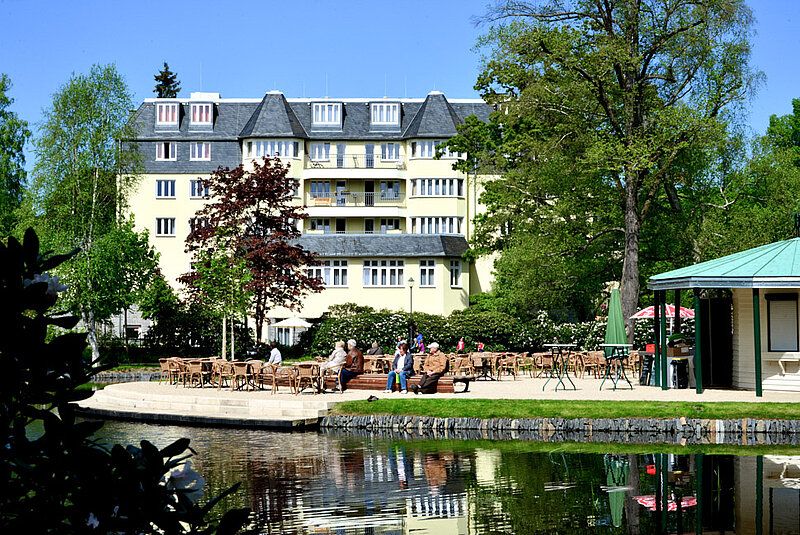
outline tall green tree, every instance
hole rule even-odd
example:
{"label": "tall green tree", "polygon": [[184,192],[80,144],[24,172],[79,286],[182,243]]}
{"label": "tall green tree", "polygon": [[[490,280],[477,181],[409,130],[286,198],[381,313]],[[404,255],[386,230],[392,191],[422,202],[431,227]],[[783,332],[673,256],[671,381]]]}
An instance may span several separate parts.
{"label": "tall green tree", "polygon": [[[704,152],[725,143],[730,134],[729,125],[761,79],[749,64],[753,17],[744,0],[549,0],[522,2],[512,0],[495,5],[485,19],[493,25],[477,45],[486,52],[476,87],[486,100],[500,108],[494,119],[501,127],[503,146],[490,153],[492,164],[501,159],[503,189],[529,201],[533,229],[539,229],[541,221],[550,228],[562,219],[567,227],[586,217],[603,220],[584,237],[584,246],[612,237],[621,245],[615,256],[622,261],[620,278],[624,314],[629,317],[637,308],[640,286],[640,244],[643,228],[653,222],[654,205],[661,196],[671,196],[695,168],[694,163]],[[554,246],[566,233],[557,231],[548,242],[553,253],[563,255],[568,248]],[[563,203],[586,205],[584,210],[572,214],[557,207]]]}
{"label": "tall green tree", "polygon": [[167,62],[164,62],[162,70],[157,74],[154,77],[156,84],[154,91],[158,98],[175,98],[180,90],[181,85],[177,78],[177,74],[170,70]]}
{"label": "tall green tree", "polygon": [[21,204],[26,176],[24,151],[24,146],[31,135],[27,122],[19,118],[16,113],[8,110],[15,100],[7,95],[12,87],[10,78],[5,74],[0,74],[0,236],[8,236],[14,226],[15,212]]}
{"label": "tall green tree", "polygon": [[128,123],[132,102],[127,86],[113,65],[94,65],[88,74],[75,75],[53,95],[53,104],[44,110],[44,120],[34,144],[37,159],[30,191],[31,216],[35,217],[46,244],[50,249],[80,248],[81,252],[70,266],[68,304],[78,312],[86,329],[94,358],[99,358],[98,324],[122,308],[131,294],[124,289],[137,277],[126,269],[139,269],[140,265],[132,260],[139,257],[148,266],[152,254],[142,250],[146,243],[143,236],[134,234],[130,225],[117,217],[124,211],[126,196],[134,184],[141,166],[141,157],[133,143],[121,144],[118,139],[135,139]]}

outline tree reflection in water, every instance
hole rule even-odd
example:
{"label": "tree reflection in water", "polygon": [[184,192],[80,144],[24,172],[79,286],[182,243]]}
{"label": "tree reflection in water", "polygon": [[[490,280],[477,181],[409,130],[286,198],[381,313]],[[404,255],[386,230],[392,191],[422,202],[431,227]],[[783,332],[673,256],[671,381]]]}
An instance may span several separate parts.
{"label": "tree reflection in water", "polygon": [[[398,437],[326,433],[283,433],[262,431],[177,427],[108,422],[99,438],[107,442],[134,442],[144,437],[160,447],[187,435],[198,452],[196,467],[207,479],[206,492],[210,497],[240,480],[244,484],[237,494],[226,499],[219,511],[232,507],[250,506],[254,512],[253,523],[261,533],[550,533],[681,533],[685,532],[788,533],[800,531],[800,456],[766,455],[762,458],[730,455],[614,454],[612,444],[607,454],[570,453],[567,445],[530,443],[521,441],[415,440]],[[696,498],[696,504],[677,511],[661,511],[663,504],[690,504]],[[650,498],[653,509],[640,505],[636,498]]]}

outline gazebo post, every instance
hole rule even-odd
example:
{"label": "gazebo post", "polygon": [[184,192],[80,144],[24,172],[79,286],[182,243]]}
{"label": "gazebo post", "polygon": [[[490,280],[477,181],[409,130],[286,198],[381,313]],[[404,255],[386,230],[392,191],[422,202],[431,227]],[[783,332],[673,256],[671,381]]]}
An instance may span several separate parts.
{"label": "gazebo post", "polygon": [[668,390],[667,350],[666,329],[666,290],[661,290],[661,297],[660,301],[661,311],[661,339],[662,343],[661,350],[661,386],[662,390]]}
{"label": "gazebo post", "polygon": [[694,359],[694,366],[696,385],[696,394],[703,394],[702,379],[702,367],[701,344],[701,318],[700,289],[694,289],[695,330]]}
{"label": "gazebo post", "polygon": [[755,389],[757,398],[762,396],[761,344],[760,311],[760,307],[759,288],[753,288],[753,316],[754,324],[755,376]]}
{"label": "gazebo post", "polygon": [[661,382],[660,363],[661,348],[660,313],[660,306],[659,302],[660,294],[660,290],[654,290],[654,338],[655,348],[652,373],[654,374],[654,382],[655,386],[660,386]]}

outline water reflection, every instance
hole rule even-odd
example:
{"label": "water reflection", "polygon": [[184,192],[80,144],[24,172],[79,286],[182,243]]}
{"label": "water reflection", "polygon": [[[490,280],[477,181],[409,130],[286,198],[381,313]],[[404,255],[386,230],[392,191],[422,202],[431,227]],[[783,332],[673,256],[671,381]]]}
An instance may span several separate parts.
{"label": "water reflection", "polygon": [[198,452],[197,464],[208,482],[207,495],[215,494],[238,481],[244,482],[240,492],[226,500],[223,507],[250,506],[254,512],[253,522],[262,533],[560,533],[800,533],[800,456],[774,455],[756,456],[651,454],[582,454],[559,450],[559,445],[522,442],[411,440],[319,433],[286,434],[262,431],[191,428],[108,422],[101,432],[103,441],[135,442],[144,436],[160,447],[187,435]]}

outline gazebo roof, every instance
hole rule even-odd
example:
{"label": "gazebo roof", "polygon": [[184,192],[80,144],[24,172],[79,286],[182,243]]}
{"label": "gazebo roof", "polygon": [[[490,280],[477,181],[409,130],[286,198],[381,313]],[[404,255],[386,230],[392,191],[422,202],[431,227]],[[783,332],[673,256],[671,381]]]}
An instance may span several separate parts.
{"label": "gazebo roof", "polygon": [[656,275],[648,281],[648,288],[655,290],[705,288],[779,288],[800,287],[800,237],[769,244],[701,263]]}

